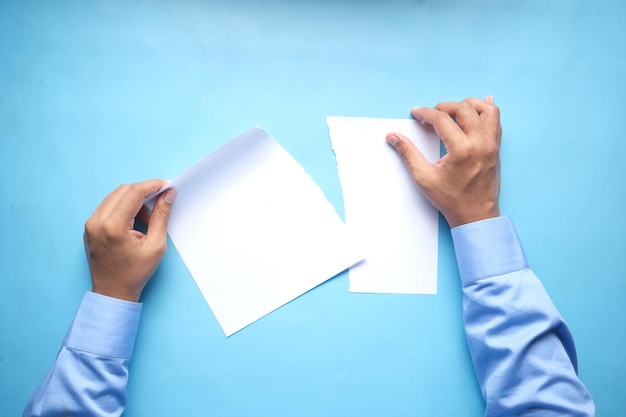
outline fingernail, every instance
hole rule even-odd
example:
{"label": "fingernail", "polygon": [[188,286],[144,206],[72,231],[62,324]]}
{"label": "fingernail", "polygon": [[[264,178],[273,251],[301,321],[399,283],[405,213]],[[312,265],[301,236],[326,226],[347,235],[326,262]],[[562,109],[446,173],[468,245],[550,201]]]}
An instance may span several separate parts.
{"label": "fingernail", "polygon": [[414,118],[419,121],[423,122],[423,119],[419,113],[419,107],[414,107],[411,109],[411,113]]}
{"label": "fingernail", "polygon": [[386,136],[386,139],[388,143],[394,146],[397,144],[399,139],[397,135],[393,134],[390,134]]}
{"label": "fingernail", "polygon": [[176,190],[172,189],[170,189],[166,191],[164,195],[164,201],[169,204],[172,204],[176,198],[177,194]]}

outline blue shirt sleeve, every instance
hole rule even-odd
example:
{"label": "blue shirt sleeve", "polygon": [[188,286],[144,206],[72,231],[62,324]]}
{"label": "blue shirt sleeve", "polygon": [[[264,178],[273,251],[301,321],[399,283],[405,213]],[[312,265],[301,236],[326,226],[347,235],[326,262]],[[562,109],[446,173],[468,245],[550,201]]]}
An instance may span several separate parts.
{"label": "blue shirt sleeve", "polygon": [[64,340],[53,367],[31,397],[23,415],[28,417],[69,415],[74,416],[120,416],[125,409],[128,367],[132,354],[142,308],[142,304],[130,302],[93,293],[87,291],[73,322]]}
{"label": "blue shirt sleeve", "polygon": [[590,394],[577,376],[577,360],[575,346],[570,332],[539,280],[529,268],[520,242],[511,220],[507,215],[461,226],[451,229],[462,283],[464,320],[466,335],[475,371],[486,405],[485,416],[565,416],[595,416],[595,407]]}

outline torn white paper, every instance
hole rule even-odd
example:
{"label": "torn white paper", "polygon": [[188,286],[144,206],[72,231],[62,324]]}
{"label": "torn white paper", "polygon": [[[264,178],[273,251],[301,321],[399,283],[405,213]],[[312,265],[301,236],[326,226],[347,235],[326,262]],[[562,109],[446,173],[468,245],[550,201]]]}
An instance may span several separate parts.
{"label": "torn white paper", "polygon": [[399,132],[410,138],[431,163],[439,159],[439,139],[430,127],[414,120],[332,117],[328,117],[327,122],[333,149],[335,153],[344,201],[346,224],[360,235],[360,241],[365,244],[366,259],[349,270],[350,292],[437,294],[438,219],[438,211],[420,192],[394,149],[386,143],[385,136],[390,132]]}
{"label": "torn white paper", "polygon": [[[255,127],[229,142],[183,173],[168,186],[177,189],[177,198],[173,206],[168,226],[169,235],[226,335],[229,336],[344,270],[364,258],[346,226],[313,180],[291,156],[263,130]],[[146,203],[154,203],[154,195]]]}

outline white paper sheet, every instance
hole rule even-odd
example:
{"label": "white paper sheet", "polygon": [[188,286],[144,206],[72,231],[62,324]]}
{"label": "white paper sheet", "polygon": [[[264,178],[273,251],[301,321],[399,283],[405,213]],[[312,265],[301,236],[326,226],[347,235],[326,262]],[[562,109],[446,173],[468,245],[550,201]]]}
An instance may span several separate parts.
{"label": "white paper sheet", "polygon": [[[314,181],[290,155],[264,131],[258,128],[253,128],[229,142],[183,173],[168,186],[176,189],[178,195],[172,209],[168,230],[170,237],[226,335],[229,336],[274,310],[322,283],[362,259],[363,255],[346,227]],[[154,196],[146,202],[153,203]]]}
{"label": "white paper sheet", "polygon": [[360,239],[365,245],[366,259],[349,270],[351,292],[437,294],[438,218],[438,211],[421,193],[408,173],[396,152],[385,140],[386,134],[395,131],[403,134],[412,140],[430,162],[439,160],[440,141],[431,128],[413,120],[333,117],[327,117],[333,151],[335,152],[344,201],[346,224],[360,235]]}

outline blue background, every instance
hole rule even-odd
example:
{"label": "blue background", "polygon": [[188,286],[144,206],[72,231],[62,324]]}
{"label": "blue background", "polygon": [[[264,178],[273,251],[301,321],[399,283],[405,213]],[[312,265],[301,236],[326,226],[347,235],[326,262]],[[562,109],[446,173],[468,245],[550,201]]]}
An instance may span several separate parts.
{"label": "blue background", "polygon": [[[617,1],[312,1],[33,1],[3,1],[0,5],[0,308],[0,415],[19,415],[32,391],[47,372],[90,280],[82,242],[83,224],[103,197],[119,184],[157,177],[172,178],[219,145],[256,124],[267,130],[306,168],[341,214],[344,208],[325,121],[327,115],[407,118],[412,106],[493,94],[501,109],[503,127],[501,208],[513,217],[530,262],[570,326],[577,342],[581,377],[596,400],[599,416],[621,416],[626,385],[626,283],[626,130],[624,97],[626,92],[626,2]],[[449,229],[440,221],[439,295],[417,296],[350,294],[345,272],[227,339],[172,246],[145,294],[143,315],[129,382],[128,416],[382,416],[480,416],[484,407],[468,356],[461,321],[461,296]]]}

